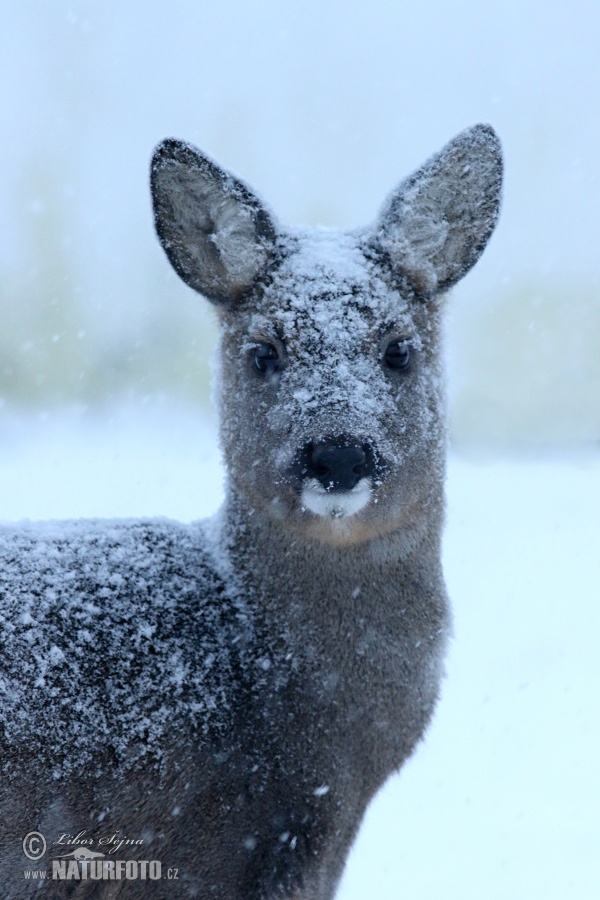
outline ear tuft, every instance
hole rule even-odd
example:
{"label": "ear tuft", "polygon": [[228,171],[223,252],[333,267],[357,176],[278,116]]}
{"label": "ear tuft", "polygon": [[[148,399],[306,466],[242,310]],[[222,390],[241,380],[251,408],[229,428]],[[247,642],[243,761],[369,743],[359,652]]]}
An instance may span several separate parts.
{"label": "ear tuft", "polygon": [[156,232],[174,269],[186,283],[215,303],[228,303],[239,300],[267,265],[277,237],[272,219],[260,201],[242,182],[223,170],[193,146],[174,139],[166,139],[155,149],[151,164],[151,186]]}
{"label": "ear tuft", "polygon": [[430,295],[447,290],[465,275],[481,255],[496,225],[500,206],[503,164],[500,142],[493,129],[487,125],[478,125],[461,133],[398,188],[385,204],[376,227],[374,240],[387,254],[395,271],[406,276],[421,294]]}

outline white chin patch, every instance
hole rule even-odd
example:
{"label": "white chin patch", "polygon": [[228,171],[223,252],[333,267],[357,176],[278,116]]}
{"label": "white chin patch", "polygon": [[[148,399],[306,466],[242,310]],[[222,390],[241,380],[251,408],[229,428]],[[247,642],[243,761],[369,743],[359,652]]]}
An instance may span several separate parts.
{"label": "white chin patch", "polygon": [[301,493],[301,500],[302,506],[317,515],[327,518],[344,518],[354,515],[367,505],[371,496],[371,478],[362,478],[351,490],[342,492],[326,491],[317,479],[311,479],[306,481]]}

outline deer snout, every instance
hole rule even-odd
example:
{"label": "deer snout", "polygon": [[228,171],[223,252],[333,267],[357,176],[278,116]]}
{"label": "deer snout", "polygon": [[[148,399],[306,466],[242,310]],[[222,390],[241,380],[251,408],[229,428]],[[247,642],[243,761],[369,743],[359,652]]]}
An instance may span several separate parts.
{"label": "deer snout", "polygon": [[352,490],[361,479],[373,477],[375,467],[372,449],[367,445],[354,445],[341,438],[315,444],[311,443],[304,447],[301,456],[301,474],[306,479],[315,479],[326,491],[339,492]]}
{"label": "deer snout", "polygon": [[306,449],[306,478],[314,478],[328,491],[350,491],[357,485],[361,478],[369,478],[373,472],[373,455],[367,446],[358,447],[341,445],[333,441],[327,441],[321,444],[310,444]]}
{"label": "deer snout", "polygon": [[290,473],[292,480],[298,485],[302,508],[318,516],[337,519],[352,516],[367,506],[372,494],[376,466],[372,447],[367,444],[359,444],[341,436],[336,438],[306,444],[297,456]]}

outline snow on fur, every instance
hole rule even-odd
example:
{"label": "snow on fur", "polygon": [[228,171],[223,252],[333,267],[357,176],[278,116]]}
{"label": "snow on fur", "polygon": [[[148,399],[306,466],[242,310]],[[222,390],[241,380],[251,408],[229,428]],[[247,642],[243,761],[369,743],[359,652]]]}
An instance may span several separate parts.
{"label": "snow on fur", "polygon": [[181,719],[202,741],[209,728],[218,731],[227,726],[232,700],[232,672],[239,666],[251,629],[241,605],[233,601],[206,550],[205,525],[186,526],[165,520],[141,521],[114,520],[8,525],[0,527],[0,724],[8,750],[3,751],[4,774],[10,774],[15,756],[30,755],[51,762],[56,778],[110,750],[117,765],[130,766],[143,756],[160,761],[166,738]]}
{"label": "snow on fur", "polygon": [[[221,327],[219,396],[222,444],[229,476],[224,509],[210,527],[166,522],[80,523],[4,530],[0,539],[0,597],[5,615],[0,668],[6,773],[32,771],[31,759],[43,761],[39,793],[28,801],[56,820],[56,799],[67,805],[73,818],[107,807],[119,821],[153,817],[160,822],[161,857],[182,868],[190,895],[250,899],[303,895],[330,900],[366,805],[388,776],[403,764],[423,736],[437,699],[450,621],[441,565],[445,416],[440,347],[441,301],[435,294],[464,275],[480,254],[494,226],[499,204],[500,152],[492,130],[480,125],[455,139],[396,192],[373,229],[353,232],[282,230],[251,190],[188,145],[170,139],[158,147],[151,167],[156,229],[170,261],[187,283],[218,305]],[[49,771],[58,778],[95,762],[95,784],[78,789],[49,784]],[[148,763],[163,765],[165,790],[156,785]],[[16,828],[22,804],[10,804],[6,828]],[[409,350],[407,366],[393,361],[400,344]],[[179,810],[165,822],[165,808]]]}

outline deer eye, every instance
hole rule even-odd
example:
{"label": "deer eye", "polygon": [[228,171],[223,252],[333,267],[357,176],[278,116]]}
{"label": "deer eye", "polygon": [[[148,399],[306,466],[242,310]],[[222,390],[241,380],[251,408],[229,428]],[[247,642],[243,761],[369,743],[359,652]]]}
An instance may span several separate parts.
{"label": "deer eye", "polygon": [[264,374],[270,374],[279,370],[280,366],[280,359],[276,347],[268,343],[259,343],[254,352],[254,361],[257,369]]}
{"label": "deer eye", "polygon": [[411,356],[411,349],[408,340],[397,340],[392,342],[387,346],[384,357],[385,363],[389,367],[396,370],[405,370],[410,366]]}

